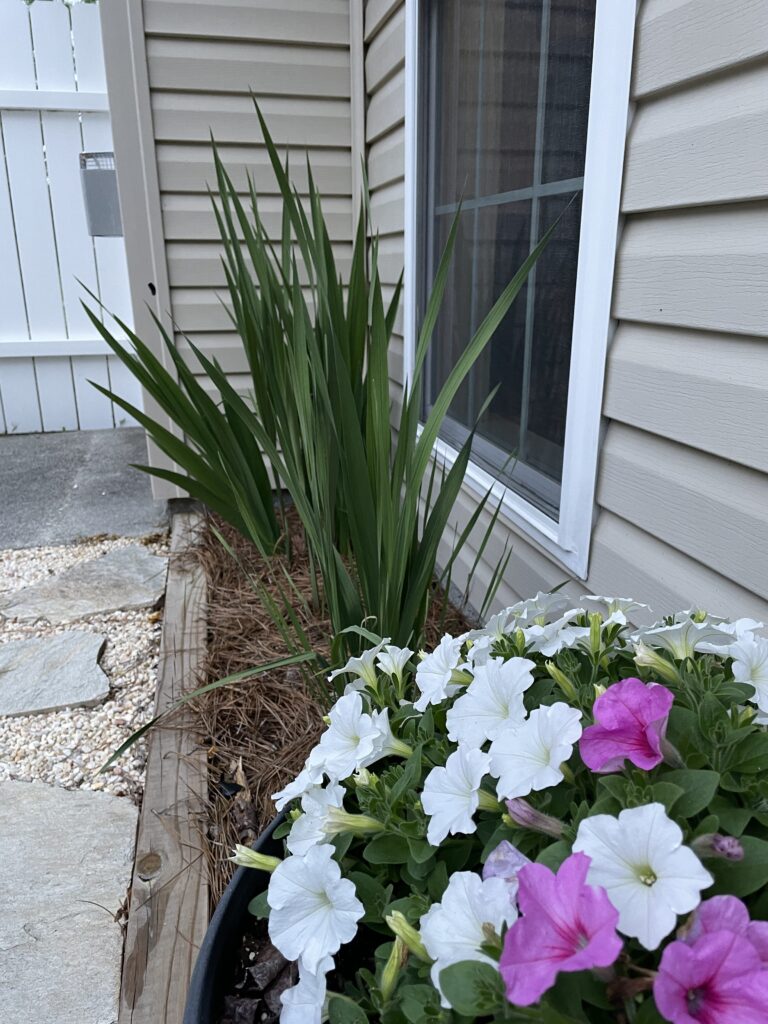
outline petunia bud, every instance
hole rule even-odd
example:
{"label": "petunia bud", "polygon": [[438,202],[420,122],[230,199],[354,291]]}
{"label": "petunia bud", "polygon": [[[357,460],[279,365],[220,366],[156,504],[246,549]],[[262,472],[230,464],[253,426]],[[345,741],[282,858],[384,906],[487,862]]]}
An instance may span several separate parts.
{"label": "petunia bud", "polygon": [[552,661],[547,661],[545,664],[546,669],[551,678],[555,681],[567,699],[573,702],[576,702],[578,696],[576,688],[572,680]]}
{"label": "petunia bud", "polygon": [[473,676],[469,672],[458,669],[454,669],[451,671],[450,682],[455,685],[467,685],[473,681]]}
{"label": "petunia bud", "polygon": [[396,936],[390,955],[383,969],[380,989],[384,1005],[390,1000],[396,987],[400,971],[407,961],[409,949],[400,937]]}
{"label": "petunia bud", "polygon": [[525,800],[521,798],[515,798],[505,801],[511,821],[521,827],[546,834],[558,839],[562,837],[564,829],[563,823],[554,817],[543,813],[535,809]]}
{"label": "petunia bud", "polygon": [[379,780],[377,776],[366,768],[362,768],[354,774],[352,780],[356,788],[364,788],[372,785]]}
{"label": "petunia bud", "polygon": [[413,955],[423,962],[429,964],[433,962],[425,947],[418,930],[408,922],[404,915],[398,911],[394,911],[384,919],[390,929],[404,944]]}
{"label": "petunia bud", "polygon": [[677,769],[685,768],[685,762],[677,748],[664,736],[660,736],[660,749],[665,763],[671,767]]}
{"label": "petunia bud", "polygon": [[742,861],[744,854],[743,846],[737,838],[714,833],[698,836],[691,844],[693,850],[701,859],[710,858],[723,859],[734,862]]}
{"label": "petunia bud", "polygon": [[518,887],[518,874],[521,868],[531,863],[530,859],[523,854],[511,843],[507,840],[501,840],[487,858],[482,870],[482,877],[484,881],[492,877],[500,877],[504,879],[508,886],[511,903],[515,904]]}
{"label": "petunia bud", "polygon": [[593,687],[595,697],[595,701],[600,697],[606,692],[607,688],[605,685],[595,683]]}
{"label": "petunia bud", "polygon": [[634,661],[640,667],[652,668],[655,674],[670,683],[676,684],[680,682],[680,677],[676,667],[654,649],[638,641],[636,645]]}
{"label": "petunia bud", "polygon": [[248,847],[240,844],[236,844],[232,855],[229,859],[239,866],[247,867],[266,871],[271,873],[282,863],[281,859],[256,852]]}
{"label": "petunia bud", "polygon": [[477,791],[478,801],[478,806],[480,810],[492,812],[499,812],[503,809],[501,803],[487,791],[481,788]]}
{"label": "petunia bud", "polygon": [[590,650],[595,657],[599,654],[602,649],[602,616],[598,613],[594,612],[589,615],[590,637]]}
{"label": "petunia bud", "polygon": [[341,808],[327,807],[325,821],[323,825],[323,831],[328,835],[332,836],[344,833],[349,833],[359,836],[369,835],[384,831],[385,827],[382,822],[372,817],[365,815],[349,813]]}

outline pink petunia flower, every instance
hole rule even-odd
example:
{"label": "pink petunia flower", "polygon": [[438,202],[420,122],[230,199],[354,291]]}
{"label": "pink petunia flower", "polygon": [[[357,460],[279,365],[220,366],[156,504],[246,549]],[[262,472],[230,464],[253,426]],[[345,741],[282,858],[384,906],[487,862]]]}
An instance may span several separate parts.
{"label": "pink petunia flower", "polygon": [[682,939],[689,945],[694,944],[704,935],[719,931],[728,931],[747,939],[756,951],[764,968],[768,968],[768,921],[751,921],[746,905],[739,899],[731,895],[719,895],[702,902],[691,916]]}
{"label": "pink petunia flower", "polygon": [[593,708],[596,724],[585,729],[580,740],[580,753],[585,764],[596,773],[607,773],[619,770],[627,757],[636,767],[646,770],[654,768],[663,760],[662,745],[666,730],[669,712],[674,700],[674,694],[661,684],[647,684],[636,678],[627,678],[609,687],[595,702]]}
{"label": "pink petunia flower", "polygon": [[513,1005],[526,1006],[536,1003],[554,983],[560,971],[572,972],[611,965],[620,953],[623,943],[615,931],[619,913],[612,905],[604,889],[585,884],[591,858],[577,852],[566,859],[556,874],[543,865],[532,863],[521,868],[518,874],[519,887],[518,904],[523,917],[518,919],[506,933],[503,952],[500,959],[500,972],[505,983],[507,998]]}
{"label": "pink petunia flower", "polygon": [[661,1014],[674,1024],[765,1024],[768,1001],[768,972],[763,970],[758,953],[747,939],[731,931],[719,930],[704,934],[691,945],[681,941],[673,941],[664,951],[653,988],[654,999]]}

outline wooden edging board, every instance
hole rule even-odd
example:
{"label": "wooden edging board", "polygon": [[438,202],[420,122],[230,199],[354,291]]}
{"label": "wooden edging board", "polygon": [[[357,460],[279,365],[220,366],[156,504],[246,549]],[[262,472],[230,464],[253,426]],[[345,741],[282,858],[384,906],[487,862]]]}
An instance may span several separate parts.
{"label": "wooden edging board", "polygon": [[[208,923],[208,883],[200,831],[207,784],[205,752],[189,728],[189,716],[182,710],[172,715],[168,724],[149,731],[145,789],[139,821],[121,984],[119,1024],[181,1024],[189,982],[197,953]],[[190,552],[203,522],[200,512],[186,511],[173,515],[164,615],[159,656],[155,714],[164,711],[186,692],[200,686],[206,640],[206,583],[203,568]]]}

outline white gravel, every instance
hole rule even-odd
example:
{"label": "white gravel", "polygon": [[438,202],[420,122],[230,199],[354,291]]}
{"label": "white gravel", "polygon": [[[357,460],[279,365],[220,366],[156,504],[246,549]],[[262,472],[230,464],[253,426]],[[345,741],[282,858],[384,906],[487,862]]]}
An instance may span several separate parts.
{"label": "white gravel", "polygon": [[[94,708],[74,708],[40,715],[0,718],[0,780],[40,781],[65,788],[100,790],[138,800],[143,789],[146,745],[142,739],[102,775],[97,772],[129,735],[152,717],[156,684],[156,671],[161,628],[161,613],[143,610],[96,616],[64,626],[0,622],[0,642],[51,635],[75,629],[93,632],[108,638],[100,664],[110,680],[110,697]],[[93,538],[71,545],[0,552],[0,595],[38,582],[78,563],[95,558],[113,549],[136,543],[136,538]],[[166,534],[153,536],[146,545],[153,554],[168,555]]]}

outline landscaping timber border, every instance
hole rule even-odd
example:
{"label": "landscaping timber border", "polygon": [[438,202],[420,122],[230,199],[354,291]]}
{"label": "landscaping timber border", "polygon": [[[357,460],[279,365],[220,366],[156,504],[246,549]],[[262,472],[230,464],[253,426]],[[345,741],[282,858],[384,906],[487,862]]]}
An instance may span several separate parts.
{"label": "landscaping timber border", "polygon": [[[139,822],[122,976],[119,1024],[181,1024],[190,977],[208,922],[208,882],[200,830],[207,790],[206,755],[190,726],[190,715],[183,709],[172,717],[168,726],[150,729],[145,789]],[[203,568],[190,553],[203,522],[201,512],[185,510],[172,516],[171,547],[159,659],[155,714],[165,710],[187,692],[201,685],[206,643],[206,582]]]}

